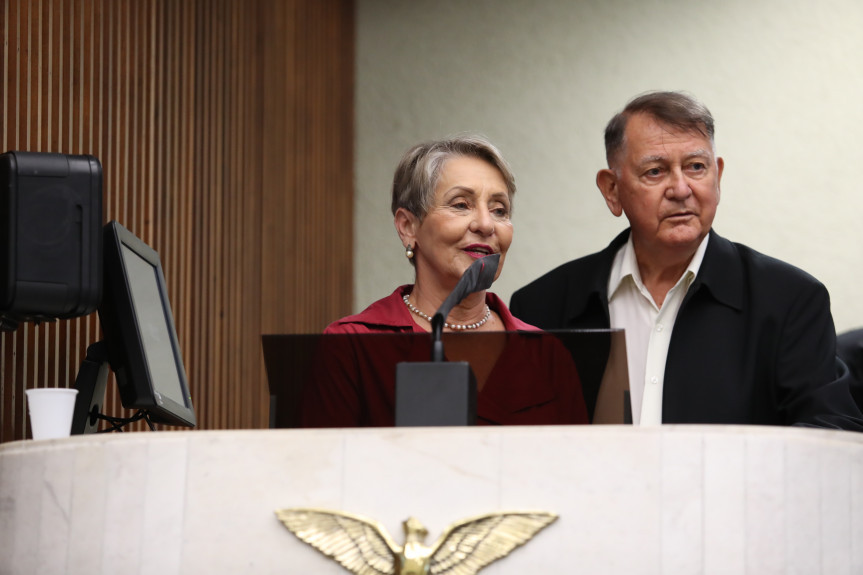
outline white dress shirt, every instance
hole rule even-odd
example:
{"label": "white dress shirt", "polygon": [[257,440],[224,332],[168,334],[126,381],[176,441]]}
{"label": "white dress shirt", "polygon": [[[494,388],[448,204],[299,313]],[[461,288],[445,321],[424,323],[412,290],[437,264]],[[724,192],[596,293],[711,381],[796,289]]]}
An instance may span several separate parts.
{"label": "white dress shirt", "polygon": [[635,425],[653,425],[662,423],[662,399],[666,359],[675,320],[686,293],[697,274],[704,256],[709,236],[703,239],[687,268],[666,296],[661,308],[657,305],[641,279],[630,234],[628,242],[618,250],[612,265],[608,286],[609,311],[611,328],[624,328],[627,351],[632,420]]}

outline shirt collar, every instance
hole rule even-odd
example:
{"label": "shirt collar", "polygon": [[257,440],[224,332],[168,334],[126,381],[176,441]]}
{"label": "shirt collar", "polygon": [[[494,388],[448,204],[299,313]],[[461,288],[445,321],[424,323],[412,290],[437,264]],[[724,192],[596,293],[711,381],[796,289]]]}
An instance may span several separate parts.
{"label": "shirt collar", "polygon": [[[614,298],[624,281],[629,278],[641,292],[644,288],[640,275],[633,244],[631,232],[628,240],[618,251],[613,261],[608,286],[609,302]],[[678,284],[682,281],[686,282],[687,289],[697,275],[702,263],[710,235],[708,233],[700,243],[695,253],[691,259]]]}

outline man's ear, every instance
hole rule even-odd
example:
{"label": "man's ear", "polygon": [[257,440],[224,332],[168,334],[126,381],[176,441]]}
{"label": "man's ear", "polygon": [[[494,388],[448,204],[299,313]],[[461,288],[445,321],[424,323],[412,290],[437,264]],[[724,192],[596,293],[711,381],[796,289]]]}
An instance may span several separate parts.
{"label": "man's ear", "polygon": [[394,224],[403,246],[408,247],[415,247],[416,243],[416,234],[419,223],[418,219],[414,214],[403,208],[397,208],[394,218]]}
{"label": "man's ear", "polygon": [[717,205],[720,199],[721,193],[721,188],[720,184],[724,168],[724,161],[722,157],[717,157],[716,161],[717,171],[716,185]]}
{"label": "man's ear", "polygon": [[603,196],[609,209],[613,215],[617,217],[621,216],[623,212],[619,197],[619,189],[616,175],[612,169],[602,169],[597,173],[596,180],[596,184]]}

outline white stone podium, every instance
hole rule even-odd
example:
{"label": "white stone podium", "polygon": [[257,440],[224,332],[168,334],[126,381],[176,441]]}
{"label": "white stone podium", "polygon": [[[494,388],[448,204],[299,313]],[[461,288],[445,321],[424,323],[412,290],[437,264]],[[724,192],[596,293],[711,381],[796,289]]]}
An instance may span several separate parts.
{"label": "white stone podium", "polygon": [[863,573],[863,434],[798,428],[702,426],[565,426],[557,427],[513,427],[145,432],[82,436],[67,439],[0,443],[0,574],[98,574],[261,573],[340,574],[348,571],[296,538],[275,518],[275,509],[294,507],[329,508],[366,516],[382,522],[398,543],[404,542],[400,522],[412,515],[429,528],[429,545],[451,522],[486,512],[529,509],[555,512],[560,518],[525,545],[480,572],[492,574],[743,574],[816,573],[835,575]]}

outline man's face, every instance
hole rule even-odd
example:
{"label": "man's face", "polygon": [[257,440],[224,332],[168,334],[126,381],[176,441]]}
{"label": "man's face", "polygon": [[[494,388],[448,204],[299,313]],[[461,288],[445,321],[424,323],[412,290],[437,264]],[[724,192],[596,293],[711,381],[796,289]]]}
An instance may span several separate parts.
{"label": "man's face", "polygon": [[637,254],[691,256],[710,230],[720,198],[720,183],[724,160],[715,157],[711,140],[697,132],[681,131],[658,121],[648,114],[635,114],[628,119],[623,148],[614,159],[611,170],[601,170],[597,175],[597,182],[609,208],[616,217],[625,214],[631,225],[633,240]]}

